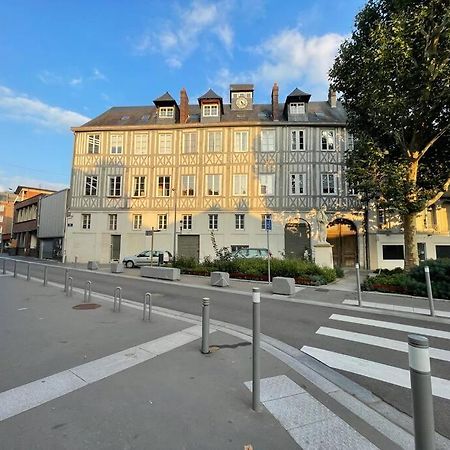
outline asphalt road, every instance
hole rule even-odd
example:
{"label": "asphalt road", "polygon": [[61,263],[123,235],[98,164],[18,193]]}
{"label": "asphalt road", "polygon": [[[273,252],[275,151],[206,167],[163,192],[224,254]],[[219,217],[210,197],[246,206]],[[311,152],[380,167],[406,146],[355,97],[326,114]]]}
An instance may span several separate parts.
{"label": "asphalt road", "polygon": [[[419,318],[406,318],[389,314],[361,311],[355,309],[343,309],[336,305],[324,306],[295,303],[263,298],[261,306],[261,328],[263,333],[307,352],[311,350],[317,359],[314,352],[325,350],[332,361],[329,365],[336,368],[344,375],[368,389],[388,403],[412,416],[410,390],[397,385],[399,377],[396,369],[408,370],[408,353],[393,350],[382,342],[378,345],[373,344],[373,339],[382,338],[400,342],[407,342],[407,332],[398,329],[405,325],[428,329],[450,332],[448,321],[432,322]],[[92,281],[92,290],[104,294],[112,295],[115,287],[121,285],[123,298],[142,302],[145,292],[152,292],[155,305],[197,315],[201,314],[202,297],[209,296],[211,300],[211,318],[250,328],[252,314],[251,293],[241,294],[215,290],[208,291],[194,286],[181,286],[176,283],[163,283],[147,279],[120,277],[100,273],[71,270],[75,287],[82,289],[88,279]],[[434,395],[436,430],[450,439],[450,400]],[[432,375],[441,378],[448,384],[446,392],[450,392],[450,361],[443,359],[432,359]],[[370,376],[359,374],[345,365],[346,356],[357,357]],[[64,268],[55,266],[48,269],[48,281],[64,283]],[[450,350],[449,339],[430,336],[430,347],[446,350]],[[369,343],[356,342],[354,338],[342,338],[341,333],[356,333],[367,337]],[[40,278],[44,275],[42,266],[31,265],[31,276]],[[18,263],[18,273],[26,274],[26,265]],[[368,326],[365,319],[378,321],[378,326]],[[338,333],[334,337],[323,333],[323,326],[326,333]],[[12,270],[12,262],[8,262],[8,270]],[[331,294],[324,292],[322,300]],[[344,315],[344,321],[338,318]],[[382,381],[386,377],[390,382]],[[321,334],[316,333],[321,327]],[[372,366],[372,362],[379,364]]]}

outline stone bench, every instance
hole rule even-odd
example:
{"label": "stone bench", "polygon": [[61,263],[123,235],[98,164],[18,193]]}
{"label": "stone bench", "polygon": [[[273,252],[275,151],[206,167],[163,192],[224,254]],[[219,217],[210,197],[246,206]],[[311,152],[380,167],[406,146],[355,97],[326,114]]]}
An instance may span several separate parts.
{"label": "stone bench", "polygon": [[176,281],[174,280],[180,280],[181,272],[180,274],[180,269],[176,268],[156,267],[148,266],[144,266],[146,267],[141,267],[140,272],[141,277],[153,278]]}
{"label": "stone bench", "polygon": [[295,279],[293,278],[281,277],[274,277],[272,281],[272,286],[273,292],[274,294],[291,295],[295,293]]}
{"label": "stone bench", "polygon": [[96,261],[88,261],[87,268],[89,270],[98,270],[99,266],[98,267],[98,262]]}
{"label": "stone bench", "polygon": [[111,263],[111,273],[123,273],[124,271],[124,267],[122,263],[118,262],[115,262]]}
{"label": "stone bench", "polygon": [[226,287],[230,285],[230,278],[229,273],[225,272],[216,271],[211,273],[210,285],[215,286]]}

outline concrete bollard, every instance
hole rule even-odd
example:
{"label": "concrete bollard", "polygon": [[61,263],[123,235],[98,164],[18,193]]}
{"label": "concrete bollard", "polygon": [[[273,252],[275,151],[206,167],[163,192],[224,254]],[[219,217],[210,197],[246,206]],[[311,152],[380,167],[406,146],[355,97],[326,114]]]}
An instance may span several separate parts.
{"label": "concrete bollard", "polygon": [[2,261],[2,272],[4,276],[6,273],[6,259],[3,258]]}
{"label": "concrete bollard", "polygon": [[362,302],[361,284],[360,277],[360,267],[359,263],[357,263],[355,264],[356,274],[357,290],[357,294],[358,306],[360,306],[361,308]]}
{"label": "concrete bollard", "polygon": [[43,286],[47,286],[48,282],[48,266],[45,265],[44,267],[43,282]]}
{"label": "concrete bollard", "polygon": [[253,338],[252,347],[253,353],[252,358],[253,366],[252,389],[253,398],[252,399],[252,406],[254,411],[261,411],[260,396],[260,292],[259,288],[253,288],[252,300],[253,306]]}
{"label": "concrete bollard", "polygon": [[91,301],[91,281],[86,281],[84,291],[84,296],[83,303],[90,303]]}
{"label": "concrete bollard", "polygon": [[31,277],[30,270],[30,263],[27,263],[27,281],[30,281]]}
{"label": "concrete bollard", "polygon": [[[150,322],[151,321],[152,307],[152,294],[148,292],[144,294],[143,311],[143,320],[146,321],[146,320]],[[147,317],[146,313],[147,303],[148,305],[148,315]]]}
{"label": "concrete bollard", "polygon": [[210,299],[205,297],[202,301],[202,336],[201,353],[205,354],[209,354],[209,332],[210,310],[209,312],[210,306]]}
{"label": "concrete bollard", "polygon": [[18,261],[14,260],[14,264],[13,275],[14,278],[17,278],[17,262]]}
{"label": "concrete bollard", "polygon": [[[120,287],[116,287],[114,291],[114,298],[113,311],[116,312],[120,312],[121,308],[122,298],[122,288]],[[118,308],[116,305],[118,302]]]}
{"label": "concrete bollard", "polygon": [[415,445],[415,449],[435,450],[435,440],[434,419],[433,402],[431,382],[431,374],[428,338],[418,335],[408,335],[408,349],[410,373],[413,408],[414,431]]}
{"label": "concrete bollard", "polygon": [[435,316],[434,305],[434,304],[431,281],[430,276],[429,268],[430,267],[426,266],[424,268],[426,284],[427,288],[427,293],[429,301],[430,316]]}

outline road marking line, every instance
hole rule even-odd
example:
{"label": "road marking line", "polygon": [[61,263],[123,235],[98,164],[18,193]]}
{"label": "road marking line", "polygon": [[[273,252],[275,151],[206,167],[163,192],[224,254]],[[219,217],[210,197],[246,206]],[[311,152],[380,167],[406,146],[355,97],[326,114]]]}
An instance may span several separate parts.
{"label": "road marking line", "polygon": [[[331,328],[325,327],[320,327],[315,333],[349,341],[357,342],[378,347],[404,352],[404,353],[408,353],[408,343],[401,341],[375,336]],[[431,358],[450,362],[450,351],[429,347],[429,353]]]}
{"label": "road marking line", "polygon": [[27,310],[29,309],[26,307],[22,307],[24,308],[19,308],[16,310],[20,311]]}
{"label": "road marking line", "polygon": [[329,319],[334,320],[365,325],[381,328],[396,330],[410,333],[423,334],[429,336],[446,339],[450,339],[450,332],[429,328],[419,327],[402,324],[398,323],[381,321],[369,319],[353,316],[349,316],[337,314],[332,314]]}
{"label": "road marking line", "polygon": [[201,334],[201,326],[194,326],[130,348],[58,373],[0,393],[0,421],[4,420],[43,404],[105,378],[153,358],[159,355],[198,339]]}
{"label": "road marking line", "polygon": [[[396,305],[373,302],[362,301],[361,306],[365,307],[381,309],[404,312],[408,312],[426,315],[430,315],[430,310],[425,308]],[[450,312],[446,311],[439,310],[435,310],[435,315],[442,317],[450,317]],[[358,301],[351,299],[345,299],[342,303],[346,305],[358,305]]]}
{"label": "road marking line", "polygon": [[[342,370],[406,388],[410,388],[410,377],[409,370],[402,369],[396,367],[338,353],[313,347],[303,346],[301,350],[311,356],[325,364],[333,368]],[[436,377],[431,377],[433,395],[450,400],[450,381]]]}

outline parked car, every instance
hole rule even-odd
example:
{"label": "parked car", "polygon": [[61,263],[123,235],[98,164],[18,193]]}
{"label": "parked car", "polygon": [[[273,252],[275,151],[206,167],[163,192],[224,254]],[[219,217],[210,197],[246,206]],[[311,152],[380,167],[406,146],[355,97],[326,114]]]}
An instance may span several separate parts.
{"label": "parked car", "polygon": [[242,248],[230,254],[232,258],[256,258],[267,259],[270,253],[269,253],[268,249],[264,248]]}
{"label": "parked car", "polygon": [[151,258],[151,251],[147,250],[141,252],[136,255],[131,256],[127,256],[123,258],[123,264],[128,268],[137,267],[145,265],[150,265],[153,260],[153,265],[158,265],[159,261],[160,255],[162,255],[162,262],[165,264],[169,263],[172,259],[172,254],[168,251],[161,251],[157,250],[153,251],[153,255]]}

